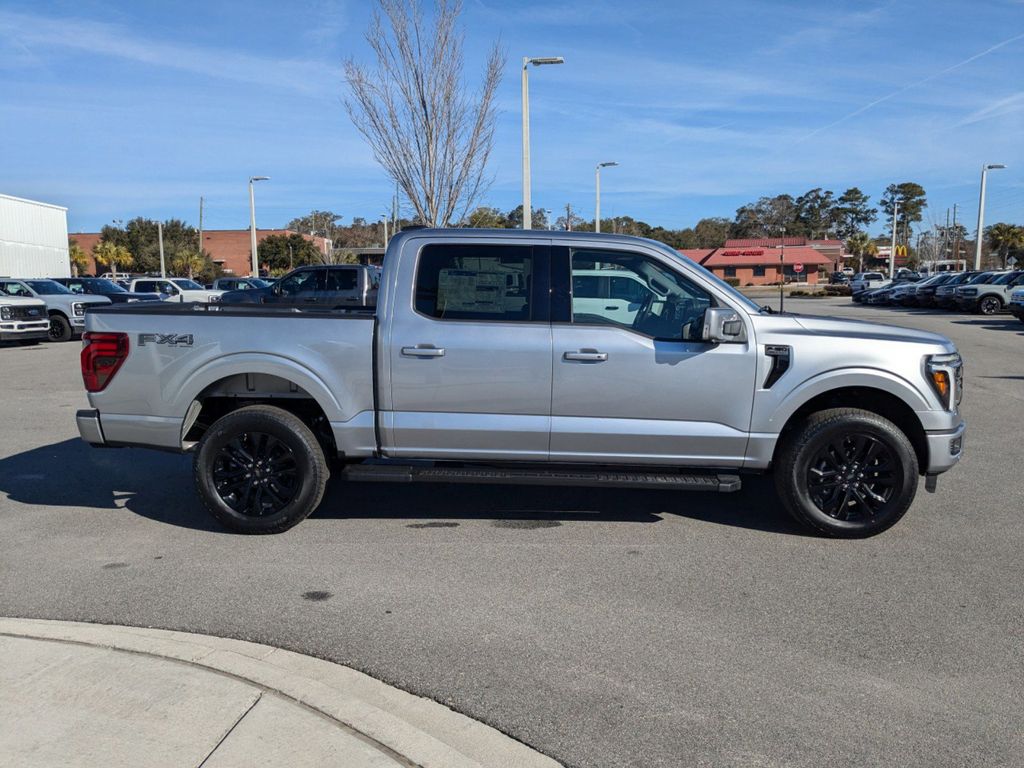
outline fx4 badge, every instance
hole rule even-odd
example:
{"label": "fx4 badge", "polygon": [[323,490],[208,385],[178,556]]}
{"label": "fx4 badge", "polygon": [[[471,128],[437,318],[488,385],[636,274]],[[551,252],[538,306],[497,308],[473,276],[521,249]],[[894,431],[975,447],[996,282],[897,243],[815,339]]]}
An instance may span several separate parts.
{"label": "fx4 badge", "polygon": [[144,333],[138,335],[138,345],[141,347],[150,344],[166,345],[176,347],[193,345],[193,335],[189,334],[158,334]]}

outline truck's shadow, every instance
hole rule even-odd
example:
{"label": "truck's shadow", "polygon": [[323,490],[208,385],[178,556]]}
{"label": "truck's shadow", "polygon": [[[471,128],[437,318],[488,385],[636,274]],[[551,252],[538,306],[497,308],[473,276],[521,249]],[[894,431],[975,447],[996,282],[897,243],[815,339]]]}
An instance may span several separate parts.
{"label": "truck's shadow", "polygon": [[[530,520],[658,523],[666,515],[676,515],[723,525],[791,535],[802,535],[781,509],[767,478],[745,477],[743,491],[731,494],[559,487],[423,484],[346,483],[332,480],[314,519],[379,518],[418,520]],[[0,492],[22,504],[107,510],[125,509],[158,522],[204,531],[225,532],[206,513],[192,488],[190,457],[139,449],[93,449],[76,438],[0,459]]]}

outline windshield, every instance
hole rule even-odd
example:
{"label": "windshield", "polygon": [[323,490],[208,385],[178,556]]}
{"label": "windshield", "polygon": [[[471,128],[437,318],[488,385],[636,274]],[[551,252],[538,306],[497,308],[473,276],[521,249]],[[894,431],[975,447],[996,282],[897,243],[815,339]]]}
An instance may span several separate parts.
{"label": "windshield", "polygon": [[998,285],[1002,285],[1007,283],[1011,281],[1020,275],[1020,273],[1012,273],[1006,273],[995,280],[990,284]]}
{"label": "windshield", "polygon": [[265,288],[270,286],[270,282],[261,278],[250,278],[248,282],[248,287],[257,288]]}
{"label": "windshield", "polygon": [[750,299],[709,270],[688,259],[683,255],[666,245],[659,243],[660,249],[668,253],[677,261],[681,260],[688,261],[705,273],[705,277],[715,283],[718,287],[732,298],[742,304],[748,309],[754,312],[760,312],[762,307]]}
{"label": "windshield", "polygon": [[27,280],[26,283],[30,286],[32,290],[41,295],[71,294],[71,291],[64,286],[52,280]]}
{"label": "windshield", "polygon": [[965,281],[966,284],[984,284],[990,282],[995,277],[997,273],[987,272],[974,274],[970,279]]}
{"label": "windshield", "polygon": [[173,283],[183,290],[204,290],[202,286],[192,280],[181,278],[177,278],[172,280]]}
{"label": "windshield", "polygon": [[90,281],[90,285],[100,294],[124,293],[128,292],[125,289],[110,280],[101,278],[97,278],[97,279]]}

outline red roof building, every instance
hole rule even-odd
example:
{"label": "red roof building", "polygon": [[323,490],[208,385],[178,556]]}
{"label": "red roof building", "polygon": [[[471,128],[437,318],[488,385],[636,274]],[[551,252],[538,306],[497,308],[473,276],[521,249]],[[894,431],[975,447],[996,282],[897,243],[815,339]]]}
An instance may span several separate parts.
{"label": "red roof building", "polygon": [[[787,245],[783,247],[727,247],[711,249],[686,249],[679,252],[724,279],[736,279],[741,286],[779,283],[783,278],[787,281],[805,281],[810,284],[817,284],[819,268],[830,269],[834,263],[831,259],[814,248],[806,245]],[[798,273],[795,268],[799,263],[804,269]]]}
{"label": "red roof building", "polygon": [[[251,271],[251,250],[250,230],[207,230],[203,232],[203,249],[227,275],[249,275]],[[69,242],[74,241],[84,250],[89,258],[89,266],[85,269],[86,274],[100,274],[104,270],[98,267],[92,257],[92,250],[101,237],[100,233],[69,233]],[[303,238],[313,243],[325,255],[330,253],[331,243],[327,238],[303,234]],[[272,235],[297,234],[288,229],[257,229],[257,243]]]}

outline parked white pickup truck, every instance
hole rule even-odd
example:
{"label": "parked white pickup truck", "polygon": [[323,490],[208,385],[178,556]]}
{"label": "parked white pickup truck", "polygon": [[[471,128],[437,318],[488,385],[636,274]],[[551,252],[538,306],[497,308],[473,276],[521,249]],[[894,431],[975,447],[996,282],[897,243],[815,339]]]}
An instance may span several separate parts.
{"label": "parked white pickup truck", "polygon": [[130,281],[128,291],[138,293],[155,293],[163,295],[164,301],[173,302],[213,302],[218,301],[224,290],[207,289],[195,281],[185,278],[137,278]]}
{"label": "parked white pickup truck", "polygon": [[[90,311],[81,367],[92,408],[78,413],[79,433],[93,445],[137,445],[194,453],[194,477],[201,498],[212,514],[230,529],[248,533],[281,532],[310,514],[320,502],[328,475],[328,457],[341,463],[345,478],[365,480],[572,484],[728,491],[740,488],[740,473],[772,470],[782,502],[798,520],[829,536],[866,536],[890,527],[908,510],[923,474],[929,487],[960,459],[965,427],[958,408],[962,390],[960,357],[951,341],[936,334],[862,322],[778,313],[760,307],[702,268],[657,242],[620,236],[537,231],[421,229],[401,232],[388,245],[376,308],[331,309],[215,304],[130,304]],[[606,276],[640,284],[626,287],[634,311],[576,296],[580,279]]]}
{"label": "parked white pickup truck", "polygon": [[36,344],[49,336],[50,322],[46,304],[36,297],[9,296],[0,289],[0,342],[15,342],[25,345]]}

